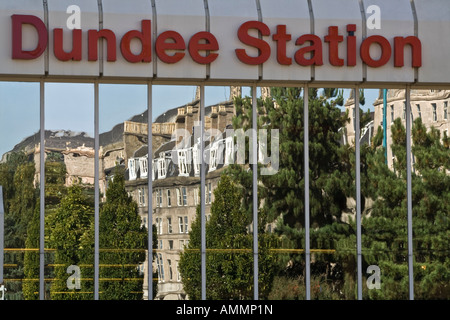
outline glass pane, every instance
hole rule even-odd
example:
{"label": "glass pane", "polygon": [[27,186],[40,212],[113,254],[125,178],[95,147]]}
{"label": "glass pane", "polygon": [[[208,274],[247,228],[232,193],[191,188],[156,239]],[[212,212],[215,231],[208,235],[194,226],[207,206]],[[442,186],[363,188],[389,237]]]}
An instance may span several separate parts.
{"label": "glass pane", "polygon": [[45,83],[45,194],[46,276],[46,288],[45,299],[52,300],[70,300],[93,299],[93,240],[92,233],[94,217],[94,181],[95,177],[94,164],[95,157],[94,146],[94,85],[89,84]]}
{"label": "glass pane", "polygon": [[334,88],[310,89],[309,100],[309,146],[310,192],[311,262],[311,299],[342,300],[355,299],[356,277],[356,262],[355,249],[356,245],[355,222],[356,211],[355,196],[355,134],[354,91]]}
{"label": "glass pane", "polygon": [[[195,139],[200,137],[199,89],[194,86],[153,86],[152,93],[152,104],[153,108],[152,119],[152,153],[151,158],[153,169],[150,173],[153,181],[153,222],[157,239],[157,249],[154,258],[154,269],[156,273],[157,283],[154,287],[154,298],[160,300],[181,300],[186,299],[189,293],[184,289],[180,267],[180,255],[193,239],[188,235],[196,223],[196,218],[200,202],[200,171],[199,142]],[[194,271],[200,273],[200,266]]]}
{"label": "glass pane", "polygon": [[261,100],[258,104],[258,157],[259,169],[258,176],[259,184],[258,188],[259,204],[259,250],[260,296],[265,299],[284,300],[306,299],[305,274],[305,215],[304,188],[305,184],[304,175],[304,120],[303,115],[304,105],[302,88],[291,88],[279,87],[273,88],[261,87]]}
{"label": "glass pane", "polygon": [[449,118],[450,90],[435,90],[411,90],[411,108],[413,121],[412,128],[412,188],[414,271],[414,299],[429,299],[438,300],[450,298],[450,290],[448,284],[449,270],[449,259],[450,239],[449,234],[450,226],[448,216],[450,209],[450,178],[449,173],[450,165],[449,136],[450,122]]}
{"label": "glass pane", "polygon": [[406,118],[405,99],[405,90],[397,89],[389,89],[384,93],[384,89],[380,89],[373,103],[373,133],[370,143],[361,144],[361,190],[364,201],[364,208],[362,216],[363,288],[363,299],[408,299],[408,269],[407,218],[406,157],[406,139],[405,122]]}
{"label": "glass pane", "polygon": [[146,259],[148,242],[147,220],[148,214],[148,179],[148,129],[147,86],[137,85],[101,84],[99,89],[100,163],[100,195],[101,199],[99,232],[99,300],[140,300],[147,298],[148,290],[147,279],[144,275],[147,269]]}
{"label": "glass pane", "polygon": [[[0,184],[3,188],[4,212],[4,244],[5,248],[4,261],[4,274],[5,300],[38,299],[39,255],[39,154],[40,128],[39,83],[0,82]],[[1,297],[4,292],[0,292]]]}

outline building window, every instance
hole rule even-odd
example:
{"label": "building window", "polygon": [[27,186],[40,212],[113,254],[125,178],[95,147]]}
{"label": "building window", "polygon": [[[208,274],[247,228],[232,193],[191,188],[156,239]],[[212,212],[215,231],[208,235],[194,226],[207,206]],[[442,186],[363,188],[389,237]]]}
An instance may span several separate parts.
{"label": "building window", "polygon": [[155,192],[156,207],[162,207],[162,190],[160,189],[156,189]]}
{"label": "building window", "polygon": [[217,166],[218,158],[218,143],[213,143],[213,144],[210,150],[210,158],[209,167],[209,171],[213,171],[216,170]]}
{"label": "building window", "polygon": [[179,231],[179,233],[184,233],[184,228],[183,217],[178,217]]}
{"label": "building window", "polygon": [[354,131],[356,132],[356,108],[352,108],[352,112],[353,124]]}
{"label": "building window", "polygon": [[196,207],[199,203],[199,195],[198,188],[194,188],[194,204]]}
{"label": "building window", "polygon": [[177,199],[177,205],[180,206],[182,205],[182,197],[181,192],[179,188],[176,189]]}
{"label": "building window", "polygon": [[133,158],[129,159],[128,160],[129,178],[129,180],[134,180],[138,177],[137,176],[136,159]]}
{"label": "building window", "polygon": [[212,200],[212,194],[211,183],[208,183],[208,203],[211,204]]}
{"label": "building window", "polygon": [[190,159],[190,153],[188,149],[178,150],[178,157],[179,175],[182,176],[189,176],[190,168],[191,170]]}
{"label": "building window", "polygon": [[168,217],[167,220],[168,228],[167,226],[168,230],[168,233],[171,234],[172,234],[172,221],[171,217]]}
{"label": "building window", "polygon": [[172,263],[170,259],[168,259],[167,262],[168,262],[169,274],[169,280],[170,282],[173,278]]}
{"label": "building window", "polygon": [[170,207],[171,207],[171,190],[169,189],[167,189],[167,206]]}
{"label": "building window", "polygon": [[166,176],[167,171],[166,168],[166,162],[164,153],[161,153],[157,163],[158,169],[158,179],[164,179]]}
{"label": "building window", "polygon": [[444,101],[443,117],[444,120],[448,120],[448,102],[446,101]]}
{"label": "building window", "polygon": [[433,119],[433,121],[437,121],[437,108],[436,103],[432,103]]}
{"label": "building window", "polygon": [[182,187],[182,196],[183,206],[187,206],[187,192],[186,187]]}
{"label": "building window", "polygon": [[192,153],[194,169],[194,173],[197,177],[200,173],[201,163],[200,150],[198,146],[198,144],[195,144],[192,149]]}
{"label": "building window", "polygon": [[420,104],[416,104],[417,108],[418,118],[422,118]]}
{"label": "building window", "polygon": [[163,254],[159,253],[159,259],[157,259],[158,271],[159,271],[158,273],[159,277],[158,277],[160,282],[164,282],[165,280],[164,271],[164,267],[163,262],[162,255]]}
{"label": "building window", "polygon": [[185,248],[185,240],[179,240],[179,249],[182,250]]}
{"label": "building window", "polygon": [[391,123],[395,122],[394,121],[394,105],[392,105],[390,106],[391,114]]}
{"label": "building window", "polygon": [[178,217],[179,229],[179,233],[188,233],[188,216],[183,216],[185,217]]}
{"label": "building window", "polygon": [[402,119],[405,120],[406,120],[406,103],[404,100],[403,104],[403,108]]}
{"label": "building window", "polygon": [[158,249],[161,249],[162,251],[163,247],[163,240],[159,240],[159,245]]}
{"label": "building window", "polygon": [[227,137],[225,141],[226,150],[225,153],[226,153],[225,158],[225,165],[233,164],[234,162],[234,152],[233,137]]}
{"label": "building window", "polygon": [[180,282],[181,282],[181,274],[179,270],[179,263],[180,262],[176,261],[176,265],[177,277],[177,281]]}
{"label": "building window", "polygon": [[146,157],[141,157],[143,158],[139,158],[139,163],[140,169],[141,175],[140,173],[141,178],[146,178],[148,174],[148,158]]}
{"label": "building window", "polygon": [[169,250],[173,250],[173,240],[168,240]]}

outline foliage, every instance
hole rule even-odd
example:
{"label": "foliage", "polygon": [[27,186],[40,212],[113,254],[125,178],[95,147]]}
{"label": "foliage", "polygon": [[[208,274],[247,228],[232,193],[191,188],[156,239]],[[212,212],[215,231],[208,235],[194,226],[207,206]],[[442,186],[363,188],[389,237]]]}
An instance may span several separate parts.
{"label": "foliage", "polygon": [[[211,217],[205,226],[206,238],[206,246],[209,251],[206,256],[206,288],[207,299],[253,299],[253,265],[252,246],[253,236],[247,232],[247,227],[252,221],[242,208],[242,195],[228,176],[223,174],[214,192],[215,199],[211,206]],[[199,272],[201,261],[199,250],[201,245],[200,223],[200,206],[197,206],[197,216],[191,227],[189,247],[181,254],[179,265],[184,289],[191,300],[201,299],[201,281]],[[259,254],[259,290],[260,298],[267,298],[270,291],[273,277],[276,257],[268,249],[277,246],[270,242],[277,241],[273,235],[260,233],[258,246]]]}

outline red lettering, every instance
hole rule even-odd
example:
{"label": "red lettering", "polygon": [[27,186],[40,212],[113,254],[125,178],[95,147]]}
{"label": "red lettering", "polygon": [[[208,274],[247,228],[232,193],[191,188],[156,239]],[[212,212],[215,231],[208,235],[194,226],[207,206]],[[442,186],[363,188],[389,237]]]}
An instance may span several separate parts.
{"label": "red lettering", "polygon": [[[219,45],[214,35],[209,32],[198,32],[192,36],[189,42],[189,51],[190,55],[194,61],[200,64],[207,64],[211,63],[218,57],[218,53],[210,53],[210,51],[215,51],[219,50]],[[206,55],[204,56],[200,55],[198,51],[205,51]],[[200,43],[201,40],[205,40],[205,43]]]}
{"label": "red lettering", "polygon": [[[159,35],[156,41],[156,53],[160,60],[166,63],[175,63],[181,60],[185,56],[185,52],[175,52],[172,56],[167,54],[165,50],[179,50],[184,51],[186,48],[184,40],[180,34],[174,31],[165,31]],[[169,39],[175,41],[169,43],[165,41]]]}
{"label": "red lettering", "polygon": [[235,49],[236,57],[242,62],[246,64],[252,65],[256,65],[264,63],[270,57],[271,51],[269,44],[263,40],[249,35],[248,33],[249,29],[257,29],[261,35],[266,36],[270,35],[270,31],[267,25],[261,22],[257,21],[249,21],[242,24],[238,30],[238,37],[241,42],[245,44],[259,49],[259,54],[255,57],[248,56],[245,49]]}
{"label": "red lettering", "polygon": [[286,25],[277,25],[277,30],[276,34],[274,34],[272,38],[277,42],[277,62],[283,65],[291,65],[292,61],[292,59],[287,57],[286,54],[286,43],[291,40],[291,36],[290,34],[286,34]]}
{"label": "red lettering", "polygon": [[[151,62],[152,58],[152,54],[151,51],[152,47],[151,30],[151,20],[142,20],[141,24],[142,32],[137,30],[132,30],[127,32],[122,38],[120,45],[121,52],[124,58],[128,61],[133,63],[142,62]],[[131,50],[130,46],[131,42],[134,38],[138,39],[141,43],[142,48],[140,54],[134,54]]]}
{"label": "red lettering", "polygon": [[417,37],[411,36],[405,37],[407,38],[401,37],[394,37],[394,67],[404,67],[404,46],[407,44],[411,46],[412,62],[412,67],[421,67],[422,63],[422,52],[421,41]]}
{"label": "red lettering", "polygon": [[107,43],[107,61],[116,61],[116,37],[113,31],[107,29],[103,29],[98,31],[96,30],[88,30],[88,61],[98,61],[98,38],[102,38],[106,39]]}
{"label": "red lettering", "polygon": [[347,66],[355,66],[356,64],[356,36],[355,38],[354,33],[356,30],[356,25],[354,24],[351,24],[347,25],[347,31],[349,34],[347,38]]}
{"label": "red lettering", "polygon": [[[35,16],[29,15],[12,15],[12,59],[23,59],[27,60],[39,58],[46,49],[48,40],[47,29],[45,25],[42,20]],[[28,24],[33,26],[36,30],[38,34],[38,44],[34,50],[27,51],[23,50],[22,45],[22,24]]]}
{"label": "red lettering", "polygon": [[340,58],[339,57],[339,52],[338,54],[339,46],[339,42],[343,42],[343,36],[339,35],[338,32],[338,27],[336,26],[330,26],[328,29],[328,35],[324,37],[325,42],[329,42],[329,61],[331,65],[338,66],[343,66],[344,64],[344,60]]}
{"label": "red lettering", "polygon": [[[308,35],[303,35],[299,37],[296,41],[295,45],[302,45],[307,41],[311,43],[311,45],[306,47],[300,48],[295,54],[294,58],[296,62],[300,65],[304,66],[315,65],[323,65],[322,48],[322,41],[318,36],[310,34],[306,34]],[[311,53],[310,59],[306,59],[305,56],[306,53]]]}
{"label": "red lettering", "polygon": [[82,57],[82,29],[74,29],[72,32],[72,52],[65,52],[63,48],[63,29],[59,28],[53,29],[54,37],[54,52],[55,56],[58,60],[65,61],[73,60],[76,61],[81,61]]}
{"label": "red lettering", "polygon": [[[362,43],[360,49],[360,54],[363,61],[364,62],[371,67],[380,67],[386,64],[389,60],[391,56],[391,48],[390,44],[388,40],[382,36],[377,35],[373,35],[365,39]],[[377,43],[381,48],[381,55],[378,60],[374,60],[370,55],[370,47],[373,43]]]}

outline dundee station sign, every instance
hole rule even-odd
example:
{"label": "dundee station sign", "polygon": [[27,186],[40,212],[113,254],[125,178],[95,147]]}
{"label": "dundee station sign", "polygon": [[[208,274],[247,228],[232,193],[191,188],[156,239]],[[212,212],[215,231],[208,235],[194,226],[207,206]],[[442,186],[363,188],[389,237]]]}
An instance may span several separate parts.
{"label": "dundee station sign", "polygon": [[450,1],[445,0],[179,0],[0,0],[0,78],[97,79],[116,81],[131,81],[229,83],[233,82],[283,85],[304,83],[379,86],[409,84],[413,86],[449,85],[450,81],[450,40],[447,35],[450,28]]}

